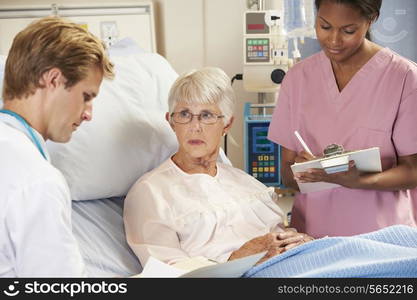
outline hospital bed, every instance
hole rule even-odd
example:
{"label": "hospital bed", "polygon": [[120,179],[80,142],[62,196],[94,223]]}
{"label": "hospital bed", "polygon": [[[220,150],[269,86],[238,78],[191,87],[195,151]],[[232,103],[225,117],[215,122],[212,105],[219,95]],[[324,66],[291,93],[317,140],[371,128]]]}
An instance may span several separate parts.
{"label": "hospital bed", "polygon": [[123,220],[122,218],[124,197],[114,197],[112,198],[91,200],[87,201],[73,201],[72,209],[73,231],[79,243],[83,258],[84,258],[89,276],[100,277],[109,277],[120,276],[125,277],[142,272],[142,267],[137,258],[128,246],[124,235]]}
{"label": "hospital bed", "polygon": [[[110,56],[115,65],[116,76],[113,81],[103,80],[100,92],[94,104],[94,116],[92,121],[85,124],[74,133],[72,140],[66,144],[47,143],[53,163],[64,175],[68,182],[73,197],[72,208],[73,231],[77,239],[90,277],[128,277],[142,272],[141,264],[126,242],[123,221],[123,209],[124,197],[131,186],[141,175],[155,167],[175,152],[177,145],[175,136],[164,117],[167,108],[167,97],[169,89],[177,75],[168,62],[160,55],[143,50],[131,40],[126,39],[110,48]],[[249,270],[244,276],[249,277],[417,277],[417,230],[406,226],[392,226],[380,231],[348,238],[337,237],[320,239],[295,248]],[[2,77],[4,58],[0,56],[0,77]],[[221,159],[223,162],[230,163],[222,151]]]}

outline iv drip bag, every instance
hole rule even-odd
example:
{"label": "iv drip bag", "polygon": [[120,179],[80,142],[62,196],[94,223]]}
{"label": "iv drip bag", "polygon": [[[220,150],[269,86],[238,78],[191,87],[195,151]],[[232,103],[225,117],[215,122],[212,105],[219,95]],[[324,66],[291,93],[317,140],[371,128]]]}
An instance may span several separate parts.
{"label": "iv drip bag", "polygon": [[315,19],[314,12],[314,0],[284,0],[284,28],[289,38],[302,37],[315,37],[314,26]]}
{"label": "iv drip bag", "polygon": [[304,4],[303,0],[284,0],[284,28],[288,35],[289,36],[294,36],[299,29],[304,29],[306,26],[306,20],[305,15]]}

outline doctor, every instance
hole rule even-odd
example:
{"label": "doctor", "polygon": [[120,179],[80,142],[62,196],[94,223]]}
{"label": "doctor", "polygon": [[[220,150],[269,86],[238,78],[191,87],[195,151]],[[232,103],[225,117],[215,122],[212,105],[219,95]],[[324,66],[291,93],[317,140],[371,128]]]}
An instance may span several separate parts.
{"label": "doctor", "polygon": [[78,25],[56,17],[48,17],[32,23],[15,37],[6,62],[3,91],[4,106],[0,113],[0,277],[79,277],[87,275],[77,243],[72,233],[71,216],[71,199],[69,189],[63,175],[50,164],[50,159],[45,144],[47,139],[57,142],[68,142],[74,132],[82,122],[92,120],[92,101],[98,93],[103,77],[113,78],[113,66],[106,55],[104,46],[96,37]]}
{"label": "doctor", "polygon": [[[282,159],[284,185],[297,188],[296,180],[303,182],[329,182],[338,184],[342,187],[316,192],[296,195],[292,215],[292,226],[315,237],[342,235],[347,236],[368,232],[396,224],[415,226],[412,203],[417,184],[417,133],[416,126],[417,102],[417,65],[386,48],[380,46],[369,39],[369,29],[379,16],[382,0],[316,0],[317,15],[316,32],[322,51],[296,64],[287,74],[282,85],[277,105],[269,129],[269,139],[283,146]],[[347,172],[327,174],[321,169],[314,169],[293,175],[290,168],[293,163],[312,159],[311,155],[303,151],[301,145],[294,134],[297,129],[315,156],[320,156],[327,145],[334,143],[341,145],[346,149],[357,150],[379,146],[383,172],[362,174],[351,164]]]}

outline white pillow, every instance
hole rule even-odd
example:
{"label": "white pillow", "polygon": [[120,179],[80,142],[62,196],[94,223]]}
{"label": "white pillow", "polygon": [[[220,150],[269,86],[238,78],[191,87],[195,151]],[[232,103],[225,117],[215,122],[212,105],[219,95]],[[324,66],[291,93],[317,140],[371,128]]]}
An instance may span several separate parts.
{"label": "white pillow", "polygon": [[124,196],[133,183],[146,172],[156,167],[176,151],[177,147],[176,137],[165,118],[165,114],[168,109],[167,99],[169,90],[177,75],[168,62],[160,55],[153,53],[137,53],[121,56],[111,56],[111,60],[115,65],[115,79],[111,81],[104,80],[97,98],[93,102],[93,121],[83,123],[74,134],[70,142],[65,144],[47,142],[47,146],[51,156],[52,162],[64,175],[69,185],[74,200],[82,200],[97,199],[118,196]]}

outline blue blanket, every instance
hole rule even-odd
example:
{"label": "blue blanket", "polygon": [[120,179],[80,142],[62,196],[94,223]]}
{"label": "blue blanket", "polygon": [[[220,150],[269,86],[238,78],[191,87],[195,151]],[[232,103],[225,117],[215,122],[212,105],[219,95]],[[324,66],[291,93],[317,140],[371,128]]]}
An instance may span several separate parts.
{"label": "blue blanket", "polygon": [[264,278],[297,277],[417,277],[417,228],[400,225],[395,225],[370,233],[348,237],[328,237],[315,240],[292,249],[250,269],[243,277],[260,277]]}

